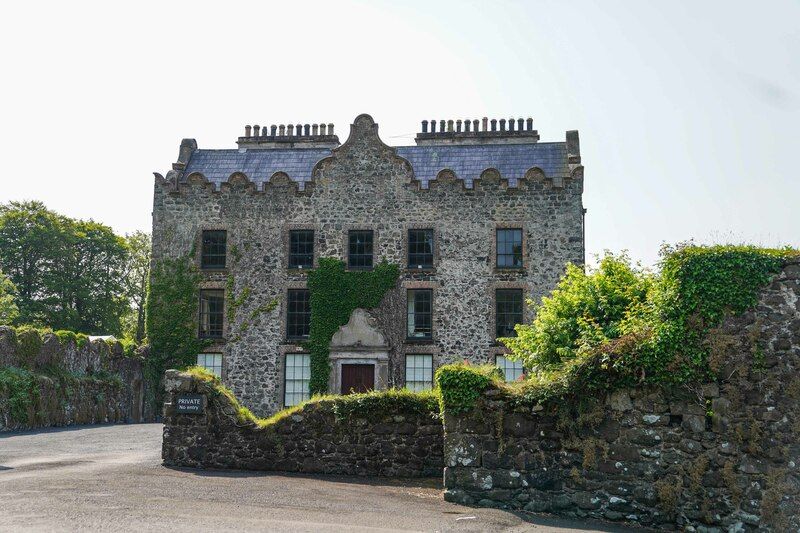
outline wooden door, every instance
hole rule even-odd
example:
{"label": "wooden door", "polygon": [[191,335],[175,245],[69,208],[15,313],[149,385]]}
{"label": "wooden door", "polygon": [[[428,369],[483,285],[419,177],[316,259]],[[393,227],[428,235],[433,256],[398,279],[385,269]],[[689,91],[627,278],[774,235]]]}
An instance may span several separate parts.
{"label": "wooden door", "polygon": [[342,364],[341,369],[341,394],[349,394],[355,392],[366,392],[374,389],[374,373],[375,369],[373,364]]}

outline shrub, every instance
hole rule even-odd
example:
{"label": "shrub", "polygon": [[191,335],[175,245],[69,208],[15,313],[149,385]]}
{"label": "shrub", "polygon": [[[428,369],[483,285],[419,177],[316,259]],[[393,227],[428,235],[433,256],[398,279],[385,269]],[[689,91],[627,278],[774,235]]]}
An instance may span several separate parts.
{"label": "shrub", "polygon": [[494,382],[498,383],[502,378],[502,371],[495,366],[485,365],[476,367],[459,364],[442,365],[436,372],[435,379],[440,392],[440,404],[442,412],[457,413],[470,410],[485,389]]}

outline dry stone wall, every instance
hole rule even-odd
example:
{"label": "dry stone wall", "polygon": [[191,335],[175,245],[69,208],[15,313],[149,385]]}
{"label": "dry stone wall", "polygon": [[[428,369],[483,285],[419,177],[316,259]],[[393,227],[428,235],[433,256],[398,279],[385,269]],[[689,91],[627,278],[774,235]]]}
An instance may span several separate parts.
{"label": "dry stone wall", "polygon": [[[166,377],[167,400],[164,411],[163,460],[165,465],[201,468],[220,468],[387,477],[417,477],[440,476],[442,471],[442,425],[437,411],[422,413],[389,410],[378,416],[348,416],[342,419],[336,415],[335,401],[312,402],[300,410],[264,427],[241,420],[229,398],[208,383],[194,378],[190,374],[169,370]],[[199,414],[180,414],[177,409],[178,397],[199,393],[205,409]]]}
{"label": "dry stone wall", "polygon": [[[145,411],[143,401],[145,385],[142,372],[142,362],[147,355],[147,348],[140,348],[134,357],[125,356],[120,342],[107,343],[101,339],[79,345],[71,339],[63,342],[53,333],[45,334],[40,347],[34,353],[26,354],[19,348],[15,330],[9,327],[0,327],[0,369],[21,368],[35,380],[35,385],[26,397],[30,400],[20,403],[12,397],[13,392],[0,389],[0,431],[80,424],[139,422],[153,419],[155,414]],[[21,409],[13,406],[14,402],[25,407]]]}
{"label": "dry stone wall", "polygon": [[[574,169],[572,178],[553,180],[535,171],[512,187],[497,171],[487,170],[471,189],[445,170],[423,190],[409,163],[378,138],[377,127],[367,115],[357,118],[348,141],[316,166],[312,179],[302,191],[284,174],[275,174],[261,191],[243,175],[235,174],[218,189],[197,173],[185,177],[186,184],[156,178],[153,211],[153,259],[189,257],[198,264],[202,230],[227,229],[229,257],[226,270],[204,272],[203,288],[224,289],[229,300],[248,295],[226,319],[224,341],[206,350],[223,354],[223,379],[241,401],[259,415],[265,416],[283,408],[283,354],[303,349],[285,340],[286,289],[306,287],[306,272],[287,269],[288,232],[292,229],[315,230],[315,256],[345,259],[347,230],[368,228],[375,232],[375,260],[398,264],[401,268],[400,280],[376,314],[389,344],[389,386],[403,386],[405,354],[432,353],[434,367],[466,358],[476,362],[489,362],[501,350],[495,343],[493,297],[495,288],[521,288],[534,300],[549,292],[563,273],[566,262],[583,263],[582,166]],[[433,288],[433,339],[429,342],[406,342],[405,299],[408,288]],[[524,228],[524,270],[500,271],[494,268],[494,238],[496,228],[505,225]],[[409,228],[434,228],[435,268],[427,272],[406,268],[405,237]]]}
{"label": "dry stone wall", "polygon": [[445,499],[462,503],[631,522],[638,525],[673,529],[676,525],[688,531],[738,531],[745,530],[798,531],[800,521],[800,264],[789,264],[762,293],[757,307],[741,316],[728,318],[709,338],[712,361],[720,380],[682,391],[640,389],[615,392],[596,408],[571,417],[554,405],[516,408],[512,397],[494,387],[486,390],[471,413],[445,416]]}

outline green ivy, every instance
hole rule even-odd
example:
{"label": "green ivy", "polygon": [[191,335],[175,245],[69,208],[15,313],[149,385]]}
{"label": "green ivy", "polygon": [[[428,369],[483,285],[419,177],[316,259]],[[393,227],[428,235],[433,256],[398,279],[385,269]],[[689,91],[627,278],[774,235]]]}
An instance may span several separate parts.
{"label": "green ivy", "polygon": [[155,262],[152,268],[146,302],[146,329],[151,348],[150,354],[145,362],[145,377],[154,386],[149,390],[158,390],[157,386],[166,368],[184,368],[196,363],[196,356],[208,344],[207,340],[198,338],[197,332],[196,315],[199,298],[199,285],[202,278],[201,273],[188,257],[165,259]]}
{"label": "green ivy", "polygon": [[58,337],[61,344],[64,345],[71,343],[73,343],[80,349],[84,347],[89,341],[89,337],[82,333],[76,333],[72,331],[68,330],[58,330],[53,333]]}
{"label": "green ivy", "polygon": [[494,382],[502,379],[502,372],[497,366],[485,365],[475,367],[464,364],[451,364],[442,366],[435,372],[435,379],[439,390],[441,411],[455,414],[467,411],[473,408],[480,395]]}
{"label": "green ivy", "polygon": [[38,402],[40,395],[39,387],[35,374],[25,369],[10,367],[1,367],[0,372],[0,412],[6,411],[10,420],[19,424],[28,424],[30,411]]}
{"label": "green ivy", "polygon": [[394,287],[399,274],[398,266],[384,262],[375,266],[372,271],[347,271],[343,261],[332,258],[321,258],[317,269],[309,271],[307,287],[310,291],[311,321],[309,340],[304,343],[310,354],[311,367],[310,390],[312,394],[327,392],[330,371],[329,352],[329,344],[332,337],[341,326],[346,325],[353,311],[358,308],[372,308],[378,306],[386,291]]}
{"label": "green ivy", "polygon": [[41,330],[34,327],[26,326],[16,327],[16,347],[17,363],[22,367],[28,369],[33,369],[36,358],[40,353],[43,343],[43,333],[47,330]]}

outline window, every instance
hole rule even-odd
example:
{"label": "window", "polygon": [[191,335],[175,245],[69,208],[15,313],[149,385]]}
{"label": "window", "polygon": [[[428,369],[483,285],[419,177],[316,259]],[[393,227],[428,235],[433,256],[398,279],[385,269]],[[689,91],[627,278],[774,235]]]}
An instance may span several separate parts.
{"label": "window", "polygon": [[496,294],[496,337],[515,337],[516,333],[513,326],[523,322],[523,293],[522,289],[497,289]]}
{"label": "window", "polygon": [[406,367],[405,384],[406,388],[412,391],[418,392],[431,389],[433,384],[432,355],[406,355]]}
{"label": "window", "polygon": [[409,290],[407,294],[407,306],[408,310],[407,321],[407,335],[409,339],[430,339],[432,335],[432,289],[417,289],[415,290]]}
{"label": "window", "polygon": [[314,248],[314,230],[291,230],[290,235],[289,262],[288,263],[289,268],[295,268],[299,269],[308,268],[313,268]]}
{"label": "window", "polygon": [[408,231],[408,268],[431,268],[433,265],[433,229],[413,229]]}
{"label": "window", "polygon": [[198,354],[196,364],[198,367],[202,367],[219,377],[222,375],[222,354],[212,354]]}
{"label": "window", "polygon": [[287,337],[290,339],[295,339],[308,337],[310,329],[310,318],[311,314],[310,303],[310,292],[306,289],[294,289],[288,291],[287,310]]}
{"label": "window", "polygon": [[522,362],[508,359],[506,356],[500,355],[496,355],[496,366],[503,371],[506,381],[510,382],[519,379],[524,373]]}
{"label": "window", "polygon": [[200,290],[199,332],[200,338],[221,338],[223,334],[223,323],[224,299],[222,290]]}
{"label": "window", "polygon": [[351,230],[348,235],[348,265],[351,268],[364,269],[369,269],[373,267],[373,232],[370,230]]}
{"label": "window", "polygon": [[497,229],[496,234],[496,245],[497,249],[496,266],[499,268],[519,268],[523,267],[522,239],[522,229]]}
{"label": "window", "polygon": [[226,231],[222,230],[215,230],[213,231],[203,231],[202,238],[201,268],[208,269],[224,269],[226,266]]}
{"label": "window", "polygon": [[310,395],[310,354],[287,354],[285,360],[284,407],[293,406],[309,399]]}

